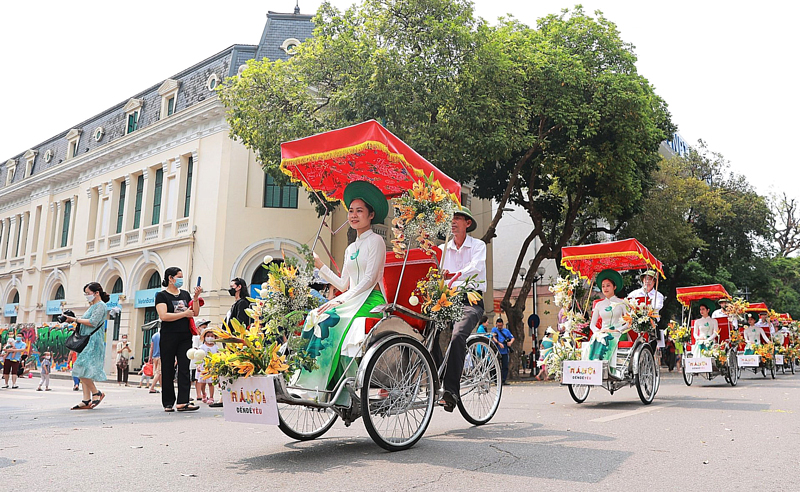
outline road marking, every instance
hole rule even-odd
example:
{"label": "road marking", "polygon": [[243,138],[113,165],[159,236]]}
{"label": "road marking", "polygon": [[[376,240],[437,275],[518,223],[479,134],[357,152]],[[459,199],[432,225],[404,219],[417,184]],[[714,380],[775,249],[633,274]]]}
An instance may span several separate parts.
{"label": "road marking", "polygon": [[612,415],[591,420],[593,422],[604,423],[641,414],[650,412],[659,409],[676,405],[678,402],[670,402],[672,403],[656,404],[654,403],[639,409],[620,413]]}

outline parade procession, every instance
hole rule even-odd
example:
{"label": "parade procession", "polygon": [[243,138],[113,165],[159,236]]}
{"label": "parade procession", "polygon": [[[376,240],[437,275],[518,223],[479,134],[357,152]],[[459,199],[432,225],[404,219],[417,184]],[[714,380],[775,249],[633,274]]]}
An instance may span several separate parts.
{"label": "parade procession", "polygon": [[392,491],[492,489],[613,491],[631,487],[673,492],[687,488],[796,490],[800,483],[800,194],[800,165],[791,149],[800,101],[791,90],[800,4],[735,6],[720,2],[593,0],[579,6],[562,0],[270,0],[140,2],[136,4],[8,2],[0,37],[9,74],[0,131],[0,390],[0,475],[4,490],[73,489],[90,491],[167,489]]}

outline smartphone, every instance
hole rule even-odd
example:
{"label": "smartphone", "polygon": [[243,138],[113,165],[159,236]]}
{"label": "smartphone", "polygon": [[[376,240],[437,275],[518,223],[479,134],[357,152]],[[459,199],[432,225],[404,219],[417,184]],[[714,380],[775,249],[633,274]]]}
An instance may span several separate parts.
{"label": "smartphone", "polygon": [[197,284],[198,288],[201,284],[201,278],[203,277],[199,276],[198,275]]}

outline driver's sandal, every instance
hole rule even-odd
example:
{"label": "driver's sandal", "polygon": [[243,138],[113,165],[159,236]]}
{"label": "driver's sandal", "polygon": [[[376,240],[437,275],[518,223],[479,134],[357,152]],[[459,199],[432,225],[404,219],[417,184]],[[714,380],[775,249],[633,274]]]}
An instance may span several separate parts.
{"label": "driver's sandal", "polygon": [[81,403],[72,407],[71,410],[93,409],[94,405],[92,404],[91,400],[82,400]]}

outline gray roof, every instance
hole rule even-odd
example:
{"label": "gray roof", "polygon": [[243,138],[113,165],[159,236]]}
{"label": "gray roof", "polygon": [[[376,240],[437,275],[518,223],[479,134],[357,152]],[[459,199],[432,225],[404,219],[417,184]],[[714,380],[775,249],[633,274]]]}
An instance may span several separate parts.
{"label": "gray roof", "polygon": [[[205,86],[212,73],[217,75],[220,81],[226,77],[236,75],[240,66],[253,58],[287,59],[288,55],[281,49],[281,45],[288,37],[302,41],[311,36],[313,29],[310,15],[288,14],[268,12],[266,25],[259,45],[233,45],[190,67],[168,78],[178,81],[180,85],[175,104],[176,113],[214,95]],[[10,158],[16,160],[16,169],[12,184],[24,179],[25,163],[22,157],[29,148],[37,151],[34,161],[33,174],[37,174],[61,163],[66,158],[68,143],[65,137],[72,128],[80,130],[79,154],[86,153],[124,136],[127,127],[123,108],[130,99],[143,99],[138,128],[143,128],[160,120],[161,97],[157,92],[164,80],[128,98],[116,105],[75,125],[40,143],[22,150],[19,154]],[[9,158],[0,161],[0,186],[5,183],[5,165]],[[103,127],[105,133],[99,142],[92,136],[97,127]],[[45,162],[45,152],[52,149],[53,157],[49,163]]]}

